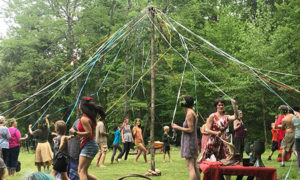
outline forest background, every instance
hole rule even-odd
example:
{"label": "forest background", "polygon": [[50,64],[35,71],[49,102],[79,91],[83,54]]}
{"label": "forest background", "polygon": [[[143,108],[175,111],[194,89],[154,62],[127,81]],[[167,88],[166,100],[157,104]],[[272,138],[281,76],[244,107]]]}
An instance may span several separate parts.
{"label": "forest background", "polygon": [[[0,111],[8,118],[16,118],[22,134],[27,132],[28,125],[36,122],[42,114],[46,108],[51,120],[67,120],[72,110],[70,104],[74,103],[80,88],[84,83],[88,72],[85,72],[65,88],[57,93],[55,101],[41,109],[55,92],[41,94],[28,98],[51,80],[56,79],[78,67],[90,58],[92,53],[84,53],[102,40],[111,35],[125,24],[142,12],[146,6],[154,5],[167,15],[218,47],[244,63],[256,68],[262,77],[268,80],[264,81],[291,106],[300,106],[300,70],[300,0],[163,0],[159,1],[143,0],[7,0],[9,7],[1,9],[1,13],[12,20],[7,35],[0,39]],[[267,142],[271,141],[270,125],[274,120],[274,116],[279,115],[278,106],[284,103],[260,82],[257,77],[252,76],[239,66],[214,53],[198,48],[189,54],[196,67],[227,94],[238,102],[239,107],[244,113],[244,119],[247,129],[247,141],[260,140]],[[151,36],[148,28],[140,36],[135,31],[130,34],[125,42],[125,47],[118,56],[114,65],[110,63],[114,57],[114,53],[103,56],[92,72],[84,89],[83,95],[99,92],[93,99],[107,109],[125,93],[142,74],[144,62],[149,51]],[[165,60],[158,63],[156,67],[155,128],[155,140],[161,140],[164,125],[170,125],[175,105],[176,99],[184,64],[181,58],[173,52],[168,51],[164,54]],[[107,126],[110,133],[115,125],[121,125],[124,116],[130,116],[132,126],[134,118],[141,118],[145,141],[149,141],[150,117],[150,74],[147,74],[134,93],[126,94],[108,113]],[[181,93],[192,95],[197,101],[195,109],[199,114],[199,126],[204,123],[204,119],[214,112],[213,100],[224,95],[202,76],[193,71],[188,67],[185,73]],[[155,49],[157,53],[156,58],[160,57],[168,47],[161,39],[160,34],[156,31]],[[184,117],[184,112],[178,108],[174,123],[182,124]],[[71,115],[69,125],[80,115],[77,108]],[[233,114],[229,99],[225,97],[227,105],[226,110],[228,114]],[[105,84],[99,88],[108,71],[111,71]],[[133,51],[138,48],[132,59]],[[72,66],[69,61],[75,60]],[[79,61],[73,59],[80,56]],[[143,37],[143,43],[139,45]]]}

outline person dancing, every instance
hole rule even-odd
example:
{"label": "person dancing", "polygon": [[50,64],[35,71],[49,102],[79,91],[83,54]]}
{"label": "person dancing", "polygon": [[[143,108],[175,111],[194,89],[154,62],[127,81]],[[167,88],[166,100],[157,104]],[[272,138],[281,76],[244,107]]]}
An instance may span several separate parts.
{"label": "person dancing", "polygon": [[6,121],[5,117],[0,115],[0,180],[5,179],[6,169],[7,169],[5,163],[5,158],[9,157],[8,156],[9,143],[8,141],[11,137],[10,133],[8,129],[5,125],[6,125]]}
{"label": "person dancing", "polygon": [[134,163],[136,163],[138,159],[141,154],[142,152],[143,154],[145,163],[148,163],[147,158],[147,150],[144,145],[144,141],[142,135],[142,131],[140,127],[141,125],[141,121],[138,117],[135,121],[135,125],[133,129],[133,134],[135,137],[135,144],[138,149],[138,152],[135,158]]}
{"label": "person dancing", "polygon": [[[299,107],[294,107],[294,113],[295,115],[292,120],[293,124],[295,127],[295,149],[297,153],[297,166],[299,171],[300,169],[300,116],[299,109],[300,111]],[[298,172],[299,174],[300,172],[300,171]]]}
{"label": "person dancing", "polygon": [[32,127],[31,123],[28,127],[29,131],[29,134],[36,138],[37,143],[38,143],[36,148],[35,155],[35,164],[37,167],[37,169],[40,173],[41,171],[41,166],[43,166],[45,172],[45,167],[47,167],[48,172],[49,170],[49,166],[52,165],[53,159],[53,153],[51,149],[51,147],[48,141],[49,132],[50,130],[48,118],[49,116],[48,114],[45,119],[40,120],[38,123],[38,129],[34,131],[32,131]]}
{"label": "person dancing", "polygon": [[[69,163],[68,170],[68,176],[70,179],[71,180],[79,180],[78,169],[79,158],[80,152],[80,143],[81,145],[80,138],[78,137],[74,137],[70,139],[69,138],[68,145]],[[80,121],[80,118],[73,123],[72,128],[76,131],[78,131],[78,128],[77,128]]]}
{"label": "person dancing", "polygon": [[10,128],[8,128],[11,135],[11,139],[9,139],[9,146],[8,155],[7,159],[8,159],[7,163],[7,167],[9,176],[15,176],[15,174],[18,162],[19,153],[20,151],[21,141],[26,140],[28,137],[27,133],[22,139],[19,129],[17,128],[17,124],[16,120],[12,119],[10,123]]}
{"label": "person dancing", "polygon": [[111,164],[113,164],[114,159],[116,152],[117,148],[120,151],[116,159],[115,158],[116,162],[119,162],[119,159],[121,159],[123,150],[122,149],[120,145],[120,137],[121,129],[124,127],[120,127],[116,126],[114,128],[114,134],[115,138],[114,136],[113,147],[113,152],[111,158]]}
{"label": "person dancing", "polygon": [[54,161],[53,168],[51,174],[51,176],[52,174],[55,178],[57,174],[60,174],[62,180],[70,180],[67,174],[67,168],[69,164],[68,145],[68,140],[72,137],[70,136],[65,136],[67,129],[66,123],[62,120],[58,120],[55,124],[55,131],[57,135],[57,136],[55,139],[54,146],[54,150],[55,154],[54,157]]}
{"label": "person dancing", "polygon": [[244,145],[244,141],[246,134],[247,128],[246,130],[245,125],[242,119],[243,115],[242,111],[240,110],[238,110],[239,115],[239,119],[234,120],[234,144],[236,148],[237,152],[239,155],[240,161],[244,160],[243,159]]}
{"label": "person dancing", "polygon": [[126,117],[123,122],[123,127],[121,131],[121,135],[122,141],[124,146],[122,155],[122,157],[124,153],[125,155],[124,160],[128,160],[127,159],[130,149],[130,147],[133,141],[133,137],[132,135],[128,117]]}
{"label": "person dancing", "polygon": [[96,119],[98,114],[100,115],[103,120],[106,116],[104,111],[101,106],[96,104],[92,99],[91,97],[82,97],[80,102],[79,107],[80,110],[83,114],[78,125],[78,131],[72,128],[68,131],[76,137],[82,137],[81,146],[80,145],[81,150],[79,159],[78,172],[80,179],[80,180],[84,180],[91,179],[98,180],[96,179],[98,178],[93,175],[88,173],[88,170],[93,159],[97,153],[99,148],[95,140],[95,129],[97,124]]}
{"label": "person dancing", "polygon": [[[216,107],[216,112],[211,114],[207,120],[206,125],[205,132],[207,132],[210,136],[207,141],[206,145],[202,153],[201,152],[200,163],[208,158],[212,161],[217,161],[223,159],[225,159],[229,154],[229,148],[224,144],[220,138],[224,140],[228,141],[228,137],[225,131],[227,129],[228,125],[228,121],[233,121],[236,119],[236,115],[226,115],[224,114],[225,110],[225,103],[223,99],[224,98],[217,98],[214,103],[215,109]],[[234,107],[235,111],[237,111],[237,107],[235,102],[232,98],[232,103]]]}
{"label": "person dancing", "polygon": [[171,125],[173,129],[182,131],[181,142],[181,157],[186,159],[186,162],[189,173],[190,180],[200,180],[200,174],[199,169],[196,164],[196,160],[198,156],[198,152],[197,131],[197,118],[196,114],[192,108],[194,104],[194,100],[191,96],[187,95],[185,95],[182,100],[181,102],[181,106],[183,109],[186,115],[185,120],[182,127],[177,125],[178,124],[171,124]]}

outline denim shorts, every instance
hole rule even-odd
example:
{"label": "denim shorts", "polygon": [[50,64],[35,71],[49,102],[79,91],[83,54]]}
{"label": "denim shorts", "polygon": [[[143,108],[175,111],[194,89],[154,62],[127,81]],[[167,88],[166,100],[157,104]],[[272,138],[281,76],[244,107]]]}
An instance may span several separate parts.
{"label": "denim shorts", "polygon": [[95,140],[96,139],[92,139],[88,141],[87,141],[81,150],[80,155],[81,156],[87,157],[93,159],[97,153],[99,148]]}

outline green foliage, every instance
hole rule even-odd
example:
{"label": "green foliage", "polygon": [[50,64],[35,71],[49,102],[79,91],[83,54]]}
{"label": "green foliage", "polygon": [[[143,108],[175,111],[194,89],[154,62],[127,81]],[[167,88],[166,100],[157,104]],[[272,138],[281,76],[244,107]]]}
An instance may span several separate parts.
{"label": "green foliage", "polygon": [[[245,115],[244,119],[248,129],[248,140],[265,139],[263,124],[269,135],[269,125],[277,114],[277,107],[284,102],[265,88],[262,78],[270,80],[265,82],[287,102],[292,106],[300,105],[299,93],[279,85],[283,83],[287,86],[299,91],[300,25],[300,6],[298,0],[284,1],[277,0],[271,1],[254,0],[240,1],[212,1],[204,0],[180,1],[176,0],[152,1],[125,1],[121,0],[71,1],[66,6],[65,1],[11,0],[5,14],[14,20],[15,25],[11,27],[6,37],[0,41],[0,103],[0,112],[8,111],[5,116],[18,118],[20,129],[25,132],[29,123],[33,123],[44,113],[51,113],[51,119],[67,119],[70,113],[77,94],[76,82],[68,83],[69,76],[76,67],[83,68],[100,46],[94,46],[121,28],[130,20],[138,15],[149,5],[156,6],[173,19],[247,65],[256,68],[254,73],[250,68],[242,67],[214,52],[207,45],[175,24],[176,33],[156,16],[156,59],[161,61],[156,65],[156,108],[155,139],[160,139],[163,125],[170,125],[172,118],[185,61],[178,53],[189,57],[189,61],[198,69],[193,72],[187,63],[181,94],[190,94],[198,100],[196,109],[205,118],[215,110],[211,103],[218,96],[225,97],[227,105],[226,110],[228,114],[232,114],[229,99],[197,71],[206,75],[213,83],[238,102]],[[86,95],[95,94],[94,99],[107,109],[114,105],[109,114],[107,124],[111,132],[113,126],[122,124],[124,112],[124,76],[126,56],[130,57],[127,64],[127,89],[133,88],[127,93],[130,119],[141,118],[144,126],[149,118],[150,94],[150,74],[144,74],[149,68],[150,36],[150,25],[148,19],[135,26],[122,45],[123,40],[115,47],[109,50],[91,72],[82,94]],[[174,122],[182,125],[184,113],[178,106]],[[77,79],[79,87],[83,85],[90,69],[89,66]],[[55,85],[29,100],[25,99],[48,85],[55,82]],[[299,75],[298,77],[286,76],[261,70],[268,70]],[[178,32],[185,37],[184,41],[189,49],[189,55],[183,47]],[[171,49],[157,29],[159,29],[166,38],[178,52]],[[80,56],[73,67],[70,63],[76,56]],[[74,37],[73,47],[74,53],[70,52],[72,36]],[[103,86],[99,87],[108,72],[109,73]],[[71,122],[75,120],[76,114],[72,113]],[[59,112],[55,112],[63,107],[67,107]],[[136,83],[143,74],[143,79]],[[55,95],[55,102],[50,98]],[[115,56],[120,48],[119,56]],[[199,124],[204,123],[199,119]],[[35,111],[39,112],[31,115]]]}

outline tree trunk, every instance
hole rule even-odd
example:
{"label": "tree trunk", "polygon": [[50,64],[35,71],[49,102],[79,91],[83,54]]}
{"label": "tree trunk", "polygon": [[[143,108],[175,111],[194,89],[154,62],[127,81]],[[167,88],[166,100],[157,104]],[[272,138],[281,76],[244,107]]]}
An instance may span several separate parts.
{"label": "tree trunk", "polygon": [[168,2],[167,1],[169,0],[164,0],[164,4],[163,11],[161,12],[166,13],[167,12]]}
{"label": "tree trunk", "polygon": [[129,11],[131,8],[131,0],[128,0],[127,14],[127,19],[128,17]]}
{"label": "tree trunk", "polygon": [[148,127],[149,122],[149,118],[150,106],[150,102],[147,106],[147,108],[146,119],[144,123],[143,136],[143,140],[146,135],[146,131]]}
{"label": "tree trunk", "polygon": [[[124,73],[124,93],[128,92],[127,91],[127,74],[128,58],[128,45],[127,47],[125,60]],[[127,94],[125,94],[124,99],[124,113],[123,117],[124,119],[127,115],[128,107]]]}
{"label": "tree trunk", "polygon": [[[129,58],[128,53],[129,49],[129,45],[127,44],[131,41],[129,41],[130,37],[129,36],[127,42],[126,55],[125,59],[124,74],[124,93],[128,92],[127,91],[127,70]],[[124,113],[123,117],[125,118],[127,116],[128,108],[128,100],[127,100],[128,98],[127,93],[124,97]],[[128,0],[127,16],[128,19],[128,17],[129,11],[131,7],[131,0]]]}
{"label": "tree trunk", "polygon": [[[151,127],[150,132],[151,150],[150,148],[151,154],[151,170],[155,171],[155,160],[154,141],[154,134],[155,116],[155,66],[153,66],[155,62],[155,52],[154,47],[155,41],[154,43],[155,37],[155,31],[154,26],[152,23],[151,30]],[[154,13],[152,7],[150,11],[150,13],[152,22],[154,23]]]}
{"label": "tree trunk", "polygon": [[267,131],[266,122],[266,112],[265,105],[264,94],[263,92],[262,99],[262,116],[264,129],[265,143],[265,145],[268,145]]}
{"label": "tree trunk", "polygon": [[110,23],[113,27],[114,23],[113,17],[114,15],[114,8],[116,1],[117,0],[113,0],[112,3],[111,8],[111,12]]}
{"label": "tree trunk", "polygon": [[[67,1],[66,8],[67,24],[68,32],[67,36],[70,43],[69,44],[69,53],[70,59],[72,59],[76,56],[74,55],[75,43],[73,29],[73,24],[74,22],[72,13],[71,8],[71,2],[69,1]],[[76,92],[76,98],[79,95],[80,89],[77,77],[75,80]],[[79,106],[76,106],[76,119],[78,119],[80,114]],[[76,63],[74,63],[74,71],[77,68]]]}

